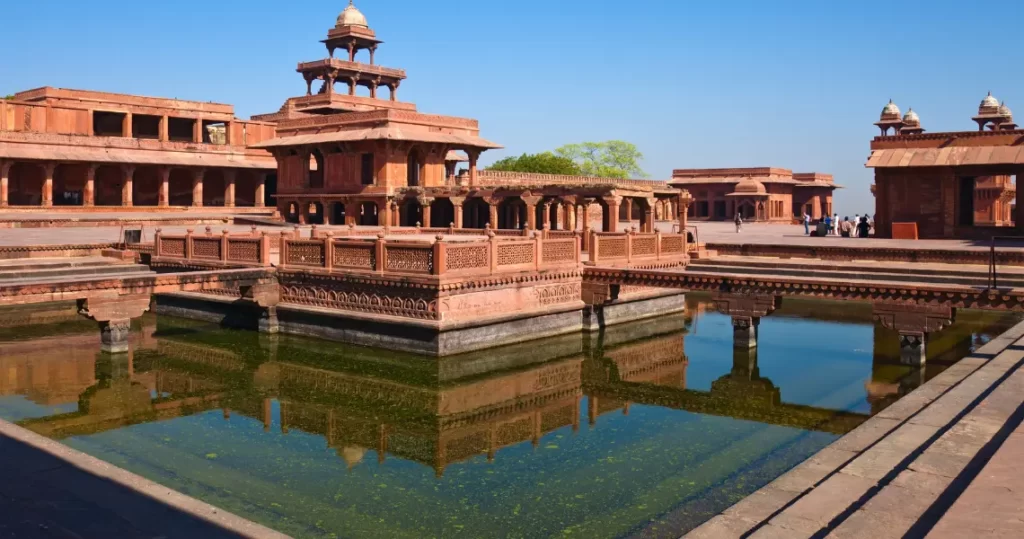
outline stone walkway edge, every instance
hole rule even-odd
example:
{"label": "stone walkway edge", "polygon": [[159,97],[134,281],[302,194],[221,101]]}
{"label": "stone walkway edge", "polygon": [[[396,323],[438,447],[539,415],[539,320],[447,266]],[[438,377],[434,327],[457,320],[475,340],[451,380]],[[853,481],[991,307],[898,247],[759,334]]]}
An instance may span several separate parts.
{"label": "stone walkway edge", "polygon": [[264,539],[276,539],[290,537],[286,535],[166,487],[123,469],[4,420],[0,420],[0,434],[23,443],[35,449],[46,453],[88,474],[109,480],[148,498],[155,500],[177,510],[244,537]]}
{"label": "stone walkway edge", "polygon": [[949,493],[961,494],[986,461],[980,457],[993,454],[1019,422],[1024,405],[1024,321],[994,339],[796,467],[687,534],[686,538],[724,538],[821,537],[882,539],[892,537],[953,537],[939,532],[942,515],[954,502]]}

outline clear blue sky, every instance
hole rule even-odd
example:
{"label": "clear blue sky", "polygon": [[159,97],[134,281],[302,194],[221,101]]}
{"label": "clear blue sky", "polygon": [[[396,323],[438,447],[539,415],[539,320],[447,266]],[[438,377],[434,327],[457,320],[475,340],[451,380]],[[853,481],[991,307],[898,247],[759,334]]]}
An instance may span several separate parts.
{"label": "clear blue sky", "polygon": [[[1013,0],[978,3],[942,1],[793,1],[703,2],[679,0],[357,0],[357,4],[384,43],[377,63],[406,69],[409,77],[398,93],[425,112],[478,118],[484,135],[508,148],[485,154],[485,163],[506,155],[547,150],[572,141],[620,139],[635,143],[645,154],[643,165],[651,178],[668,179],[673,168],[771,166],[832,173],[848,188],[838,193],[837,211],[850,214],[872,209],[871,172],[863,167],[880,110],[891,96],[904,112],[911,105],[929,131],[968,130],[980,99],[990,90],[1024,118],[1024,49],[1021,44],[1024,2]],[[348,0],[236,1],[40,0],[36,2],[5,2],[0,40],[0,94],[47,85],[232,103],[240,117],[277,110],[286,97],[304,94],[304,81],[294,70],[297,63],[326,56],[321,41]]]}

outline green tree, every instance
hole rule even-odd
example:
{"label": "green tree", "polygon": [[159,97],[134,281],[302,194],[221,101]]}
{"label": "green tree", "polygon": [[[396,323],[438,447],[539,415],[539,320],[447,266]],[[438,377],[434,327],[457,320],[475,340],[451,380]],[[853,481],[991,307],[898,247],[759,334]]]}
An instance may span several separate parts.
{"label": "green tree", "polygon": [[634,144],[624,141],[612,140],[603,142],[589,142],[565,145],[555,150],[556,155],[570,160],[576,164],[584,175],[611,178],[641,178],[646,177],[646,173],[640,168],[639,162],[644,157]]}
{"label": "green tree", "polygon": [[1,99],[8,100],[12,100],[15,98],[14,94],[9,94],[4,97]]}
{"label": "green tree", "polygon": [[490,170],[515,172],[572,175],[581,175],[582,171],[573,160],[566,157],[558,156],[550,152],[534,154],[523,154],[517,157],[512,156],[499,160],[487,168]]}

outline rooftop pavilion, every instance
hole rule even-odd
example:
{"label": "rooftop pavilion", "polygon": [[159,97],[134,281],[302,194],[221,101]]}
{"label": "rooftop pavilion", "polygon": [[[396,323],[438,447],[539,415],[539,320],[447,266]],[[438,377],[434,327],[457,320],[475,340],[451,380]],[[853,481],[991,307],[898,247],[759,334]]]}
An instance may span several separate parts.
{"label": "rooftop pavilion", "polygon": [[787,223],[806,214],[818,219],[831,214],[833,190],[842,187],[834,183],[832,175],[814,172],[804,173],[794,173],[788,169],[769,167],[749,168],[693,169],[675,169],[669,186],[688,190],[693,198],[688,217],[699,220],[732,220],[738,212],[743,219],[748,220]]}

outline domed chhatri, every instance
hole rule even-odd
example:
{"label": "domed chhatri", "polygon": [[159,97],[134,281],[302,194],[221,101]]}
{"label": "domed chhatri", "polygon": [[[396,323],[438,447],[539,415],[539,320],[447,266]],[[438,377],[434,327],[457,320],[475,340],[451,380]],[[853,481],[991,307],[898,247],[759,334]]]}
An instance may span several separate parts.
{"label": "domed chhatri", "polygon": [[911,107],[903,117],[903,123],[907,126],[913,126],[915,127],[920,125],[920,121],[919,117],[916,112],[915,113]]}
{"label": "domed chhatri", "polygon": [[998,113],[1002,116],[1006,118],[1012,119],[1012,112],[1010,108],[1004,102],[999,106]]}
{"label": "domed chhatri", "polygon": [[879,121],[874,124],[881,129],[882,136],[887,136],[890,129],[894,130],[894,135],[898,133],[903,124],[899,107],[890,99],[888,103],[883,108]]}
{"label": "domed chhatri", "polygon": [[985,109],[998,109],[999,105],[999,101],[994,97],[992,95],[990,91],[988,94],[981,102],[979,106],[979,114]]}
{"label": "domed chhatri", "polygon": [[369,28],[366,17],[353,5],[353,0],[350,0],[348,5],[337,18],[337,27],[350,26],[356,26],[365,28]]}
{"label": "domed chhatri", "polygon": [[881,114],[881,120],[893,119],[893,117],[898,118],[900,117],[900,110],[896,104],[891,100],[885,105]]}

